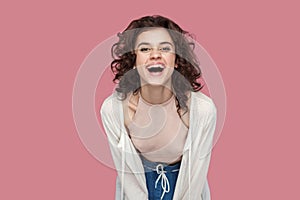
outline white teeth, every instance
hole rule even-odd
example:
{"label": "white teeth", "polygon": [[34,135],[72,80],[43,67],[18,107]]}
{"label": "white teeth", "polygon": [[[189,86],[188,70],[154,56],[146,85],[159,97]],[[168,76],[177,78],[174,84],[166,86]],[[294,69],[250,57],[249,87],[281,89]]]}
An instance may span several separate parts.
{"label": "white teeth", "polygon": [[161,65],[153,65],[146,67],[150,69],[151,68],[163,68],[161,69],[165,68]]}

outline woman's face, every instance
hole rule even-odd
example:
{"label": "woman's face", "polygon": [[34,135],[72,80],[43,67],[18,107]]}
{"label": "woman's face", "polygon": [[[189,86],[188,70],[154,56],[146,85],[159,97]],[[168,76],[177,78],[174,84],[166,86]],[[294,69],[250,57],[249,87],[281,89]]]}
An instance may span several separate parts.
{"label": "woman's face", "polygon": [[135,65],[137,69],[141,79],[141,87],[145,84],[171,86],[171,76],[173,72],[175,64],[175,46],[167,30],[163,28],[153,28],[141,33],[137,38],[135,45],[136,61]]}

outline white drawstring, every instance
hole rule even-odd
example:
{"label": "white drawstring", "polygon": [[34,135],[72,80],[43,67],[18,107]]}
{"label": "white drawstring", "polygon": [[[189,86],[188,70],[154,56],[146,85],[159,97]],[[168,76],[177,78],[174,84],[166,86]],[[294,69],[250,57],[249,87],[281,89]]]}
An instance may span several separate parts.
{"label": "white drawstring", "polygon": [[158,164],[156,167],[156,171],[159,175],[155,183],[155,189],[157,186],[157,184],[160,178],[162,179],[161,182],[161,186],[163,189],[163,193],[160,199],[162,200],[164,196],[164,194],[169,192],[170,191],[170,187],[168,179],[166,175],[165,174],[166,171],[164,171],[163,166],[162,164]]}

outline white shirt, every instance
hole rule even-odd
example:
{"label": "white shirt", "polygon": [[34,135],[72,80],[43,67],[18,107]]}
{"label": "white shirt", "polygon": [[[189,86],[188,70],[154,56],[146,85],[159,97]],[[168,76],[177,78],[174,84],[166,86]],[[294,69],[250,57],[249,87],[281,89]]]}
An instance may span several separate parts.
{"label": "white shirt", "polygon": [[[216,109],[215,105],[211,99],[200,91],[196,92],[191,92],[191,97],[189,130],[184,147],[180,170],[178,176],[173,198],[175,200],[210,200],[209,188],[207,181],[207,174],[210,160],[214,134],[216,123]],[[118,173],[116,191],[116,200],[148,200],[148,194],[143,166],[140,158],[132,142],[129,137],[124,124],[124,118],[122,101],[118,97],[116,92],[115,92],[105,100],[101,108],[101,116],[103,125],[107,135],[114,163]]]}

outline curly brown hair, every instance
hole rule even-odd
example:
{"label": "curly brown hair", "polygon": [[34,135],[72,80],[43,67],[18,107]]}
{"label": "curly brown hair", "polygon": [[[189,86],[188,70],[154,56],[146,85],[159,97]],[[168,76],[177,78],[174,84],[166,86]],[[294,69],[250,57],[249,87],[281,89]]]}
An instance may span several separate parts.
{"label": "curly brown hair", "polygon": [[118,87],[116,89],[122,100],[126,99],[129,92],[133,92],[133,94],[137,94],[141,88],[139,75],[136,69],[133,69],[136,61],[136,55],[134,50],[134,46],[138,35],[145,31],[156,27],[165,28],[170,35],[175,45],[175,51],[176,55],[175,62],[177,66],[172,75],[172,86],[174,90],[176,101],[177,111],[180,116],[180,109],[185,112],[187,111],[187,107],[186,103],[188,99],[187,95],[187,91],[198,91],[202,89],[203,85],[198,80],[202,74],[199,65],[199,63],[194,53],[195,44],[187,39],[193,38],[189,33],[181,28],[173,21],[165,17],[157,15],[146,16],[139,19],[133,20],[123,32],[117,34],[119,41],[112,46],[111,51],[114,60],[111,62],[111,69],[115,76],[113,82],[118,83]]}

